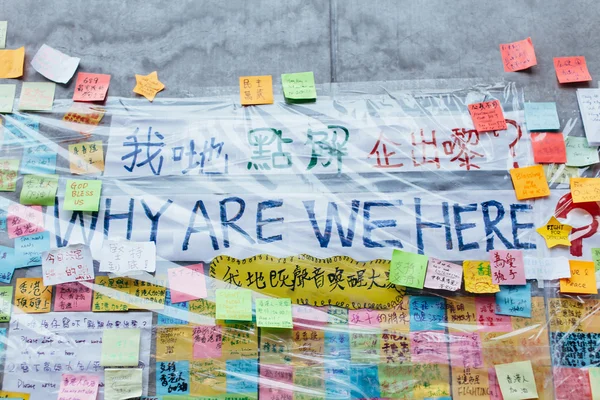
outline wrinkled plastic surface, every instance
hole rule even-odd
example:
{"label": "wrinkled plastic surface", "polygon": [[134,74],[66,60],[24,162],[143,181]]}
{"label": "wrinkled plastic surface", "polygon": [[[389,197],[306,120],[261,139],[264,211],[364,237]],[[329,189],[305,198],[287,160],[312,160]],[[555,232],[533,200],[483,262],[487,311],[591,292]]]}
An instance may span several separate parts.
{"label": "wrinkled plastic surface", "polygon": [[[494,295],[440,290],[409,290],[389,284],[385,275],[394,247],[460,264],[465,260],[487,261],[489,249],[517,248],[530,257],[564,256],[589,260],[598,238],[580,234],[579,255],[568,249],[550,252],[534,230],[555,213],[584,232],[593,230],[600,210],[574,208],[560,179],[561,167],[549,176],[553,189],[550,199],[517,202],[507,170],[534,164],[523,114],[524,91],[511,84],[480,85],[449,81],[416,83],[390,82],[318,87],[318,102],[290,105],[277,98],[274,105],[241,108],[233,91],[222,90],[198,99],[144,101],[110,97],[105,105],[85,105],[87,113],[104,112],[98,127],[62,120],[73,102],[56,100],[53,113],[4,115],[2,158],[22,160],[16,192],[2,192],[3,210],[18,201],[23,173],[43,170],[54,153],[60,181],[55,207],[42,207],[52,248],[77,243],[89,245],[95,260],[96,281],[53,288],[51,313],[23,313],[15,301],[11,323],[7,322],[2,390],[30,393],[33,400],[57,396],[62,372],[82,372],[104,376],[99,361],[103,329],[141,328],[140,366],[144,369],[144,395],[223,398],[302,399],[398,398],[403,399],[502,399],[493,365],[532,360],[539,399],[591,399],[587,368],[598,364],[600,326],[597,320],[598,300],[585,296],[561,296],[556,281],[532,282],[532,318],[496,315]],[[255,323],[215,320],[215,289],[237,287],[252,289],[254,298],[269,296],[293,299],[294,329],[257,328]],[[156,241],[157,273],[114,278],[98,271],[103,240]],[[173,304],[167,278],[168,269],[202,263],[208,291],[208,298]],[[103,181],[99,213],[71,212],[62,208],[66,179],[95,178]],[[465,105],[498,98],[509,126],[506,131],[476,133]],[[103,174],[73,176],[68,145],[102,141],[104,164]],[[17,269],[12,284],[20,277],[42,277],[41,267]],[[1,233],[2,245],[14,247],[6,233]]]}

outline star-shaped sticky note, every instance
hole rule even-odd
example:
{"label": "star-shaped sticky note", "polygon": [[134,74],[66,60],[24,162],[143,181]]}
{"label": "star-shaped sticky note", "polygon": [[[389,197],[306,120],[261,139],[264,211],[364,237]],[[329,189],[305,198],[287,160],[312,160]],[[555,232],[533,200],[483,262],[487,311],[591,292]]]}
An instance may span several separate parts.
{"label": "star-shaped sticky note", "polygon": [[132,91],[143,96],[152,102],[158,92],[162,91],[166,87],[163,83],[158,80],[158,76],[157,71],[155,71],[146,76],[135,74],[136,81],[136,85]]}
{"label": "star-shaped sticky note", "polygon": [[571,246],[571,243],[569,239],[569,236],[573,228],[571,225],[563,224],[553,216],[549,220],[545,225],[541,227],[536,230],[545,240],[548,247],[549,248],[559,245]]}

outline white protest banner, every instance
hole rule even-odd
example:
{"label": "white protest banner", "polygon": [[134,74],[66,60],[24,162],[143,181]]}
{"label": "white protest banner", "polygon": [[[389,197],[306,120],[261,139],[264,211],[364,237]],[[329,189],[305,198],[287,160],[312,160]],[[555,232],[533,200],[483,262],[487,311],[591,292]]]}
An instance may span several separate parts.
{"label": "white protest banner", "polygon": [[34,57],[31,62],[32,67],[43,76],[52,81],[60,83],[67,83],[73,76],[79,64],[80,59],[75,57],[71,57],[45,44],[43,44]]}
{"label": "white protest banner", "polygon": [[48,286],[62,283],[82,281],[90,280],[94,279],[94,272],[92,256],[89,247],[81,244],[77,244],[47,251],[42,254],[42,266],[44,285]]}
{"label": "white protest banner", "polygon": [[44,400],[50,398],[57,398],[63,373],[76,372],[100,377],[100,394],[98,398],[102,400],[104,368],[100,366],[103,332],[106,328],[113,329],[137,328],[141,330],[140,365],[143,370],[144,389],[148,387],[148,378],[150,366],[152,314],[147,312],[107,313],[75,312],[76,313],[14,314],[9,327],[10,344],[7,348],[2,389],[6,391],[26,392],[31,393],[31,400]]}
{"label": "white protest banner", "polygon": [[145,271],[148,272],[155,272],[156,268],[156,248],[154,242],[131,242],[123,241],[107,240],[103,242],[102,252],[102,256],[100,264],[100,271],[112,273],[116,275],[124,275],[133,272]]}

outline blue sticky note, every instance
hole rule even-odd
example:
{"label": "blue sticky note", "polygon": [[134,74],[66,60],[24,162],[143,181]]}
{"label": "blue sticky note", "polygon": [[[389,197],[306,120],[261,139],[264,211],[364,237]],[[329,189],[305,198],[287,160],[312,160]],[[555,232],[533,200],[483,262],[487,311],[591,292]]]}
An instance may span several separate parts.
{"label": "blue sticky note", "polygon": [[552,347],[555,355],[554,360],[556,360],[560,366],[569,367],[600,367],[600,352],[592,350],[600,348],[600,334],[596,333],[578,332],[551,332]]}
{"label": "blue sticky note", "polygon": [[15,266],[21,264],[23,260],[21,257],[16,256],[14,248],[4,246],[0,246],[0,282],[5,283],[11,283],[12,278],[14,274]]}
{"label": "blue sticky note", "polygon": [[6,231],[7,227],[6,222],[7,224],[7,210],[0,209],[0,231]]}
{"label": "blue sticky note", "polygon": [[15,247],[14,249],[15,255],[21,264],[15,265],[16,268],[35,266],[38,266],[42,264],[42,253],[50,249],[50,235],[48,231],[44,231],[36,234],[15,238]]}
{"label": "blue sticky note", "polygon": [[556,105],[554,102],[538,102],[536,103],[525,103],[525,117],[527,129],[530,131],[560,130],[560,123],[557,112]]}
{"label": "blue sticky note", "polygon": [[517,285],[519,286],[507,285],[500,285],[500,292],[497,292],[495,297],[496,301],[496,314],[531,318],[531,310],[532,306],[531,297],[531,284],[527,283],[526,285]]}
{"label": "blue sticky note", "polygon": [[350,360],[351,356],[350,343],[350,337],[348,332],[344,332],[337,330],[333,329],[329,329],[325,331],[324,344],[324,354],[334,360]]}
{"label": "blue sticky note", "polygon": [[174,361],[172,362],[156,362],[156,391],[157,395],[181,395],[189,394],[190,387],[189,368],[189,361]]}
{"label": "blue sticky note", "polygon": [[39,132],[39,120],[36,118],[32,118],[28,116],[23,116],[18,114],[4,115],[4,130],[5,128],[4,144],[11,146],[18,145],[24,145],[32,143],[36,141],[32,133],[35,132]]}
{"label": "blue sticky note", "polygon": [[30,153],[24,152],[22,157],[20,170],[21,174],[54,174],[56,170],[56,164],[57,154],[54,152],[32,152]]}
{"label": "blue sticky note", "polygon": [[446,310],[445,299],[441,297],[431,296],[411,296],[409,304],[410,320],[410,331],[427,331],[432,330],[436,331],[445,330],[446,320]]}
{"label": "blue sticky note", "polygon": [[378,366],[376,365],[368,365],[361,364],[357,365],[352,365],[350,369],[351,397],[355,399],[380,398],[380,390]]}
{"label": "blue sticky note", "polygon": [[350,386],[350,375],[349,373],[350,365],[349,361],[343,360],[333,360],[325,362],[325,399],[330,400],[346,400],[350,398],[351,391]]}
{"label": "blue sticky note", "polygon": [[258,374],[258,365],[257,360],[247,359],[243,359],[239,360],[226,360],[226,389],[227,393],[236,393],[240,394],[247,393],[257,393],[258,387],[257,388]]}
{"label": "blue sticky note", "polygon": [[3,358],[5,350],[6,350],[6,336],[7,332],[6,328],[0,328],[0,358]]}
{"label": "blue sticky note", "polygon": [[[166,315],[159,313],[157,323],[157,325],[187,325],[188,321],[176,318]],[[171,296],[170,291],[168,288],[166,291],[164,306],[165,305],[164,313],[168,313],[167,307],[170,307],[183,310],[185,311],[189,311],[189,306],[187,302],[175,303],[176,304],[171,303]]]}

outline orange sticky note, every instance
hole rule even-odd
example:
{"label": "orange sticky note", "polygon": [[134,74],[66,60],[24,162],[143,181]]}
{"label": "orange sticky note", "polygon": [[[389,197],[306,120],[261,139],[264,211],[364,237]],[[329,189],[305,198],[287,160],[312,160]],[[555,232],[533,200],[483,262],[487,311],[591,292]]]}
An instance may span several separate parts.
{"label": "orange sticky note", "polygon": [[593,262],[569,260],[571,273],[571,278],[566,278],[560,279],[560,292],[565,293],[594,294],[598,293],[596,284],[595,267]]}
{"label": "orange sticky note", "polygon": [[531,67],[537,65],[536,57],[533,45],[530,36],[528,39],[506,44],[499,44],[505,72],[512,72],[526,69]]}
{"label": "orange sticky note", "polygon": [[522,200],[543,197],[550,195],[550,190],[545,175],[543,167],[540,165],[535,165],[527,167],[511,169],[510,173],[517,199]]}
{"label": "orange sticky note", "polygon": [[20,278],[16,280],[15,295],[15,306],[25,313],[43,313],[51,311],[52,290],[52,286],[44,286],[42,278]]}
{"label": "orange sticky note", "polygon": [[111,77],[110,75],[102,74],[86,73],[80,72],[77,76],[76,86],[73,98],[74,101],[80,101],[84,102],[89,101],[104,101],[109,87]]}
{"label": "orange sticky note", "polygon": [[64,115],[63,120],[68,128],[78,132],[86,137],[91,135],[91,134],[101,121],[105,113],[105,110],[96,105],[91,104],[78,103],[74,102],[68,112]]}
{"label": "orange sticky note", "polygon": [[562,57],[554,58],[554,64],[557,77],[559,82],[562,83],[583,82],[593,80],[587,68],[585,57],[581,56],[576,57]]}
{"label": "orange sticky note", "polygon": [[472,118],[475,129],[479,132],[484,132],[500,130],[506,130],[507,126],[500,103],[497,99],[492,101],[470,104],[468,106],[469,111]]}
{"label": "orange sticky note", "polygon": [[272,76],[244,76],[239,78],[240,92],[240,101],[242,105],[249,105],[272,104],[274,103],[272,80]]}
{"label": "orange sticky note", "polygon": [[158,76],[157,71],[155,71],[145,76],[135,74],[136,81],[136,85],[132,91],[143,96],[152,102],[158,92],[162,91],[166,87],[163,83],[158,80]]}
{"label": "orange sticky note", "polygon": [[573,201],[575,203],[595,202],[600,201],[600,178],[570,178],[570,188]]}
{"label": "orange sticky note", "polygon": [[562,133],[539,132],[539,133],[531,133],[532,146],[534,155],[534,162],[539,164],[560,163],[566,163],[567,158],[566,153],[566,145]]}
{"label": "orange sticky note", "polygon": [[24,57],[25,53],[24,47],[14,50],[0,50],[0,78],[20,78],[23,74]]}

